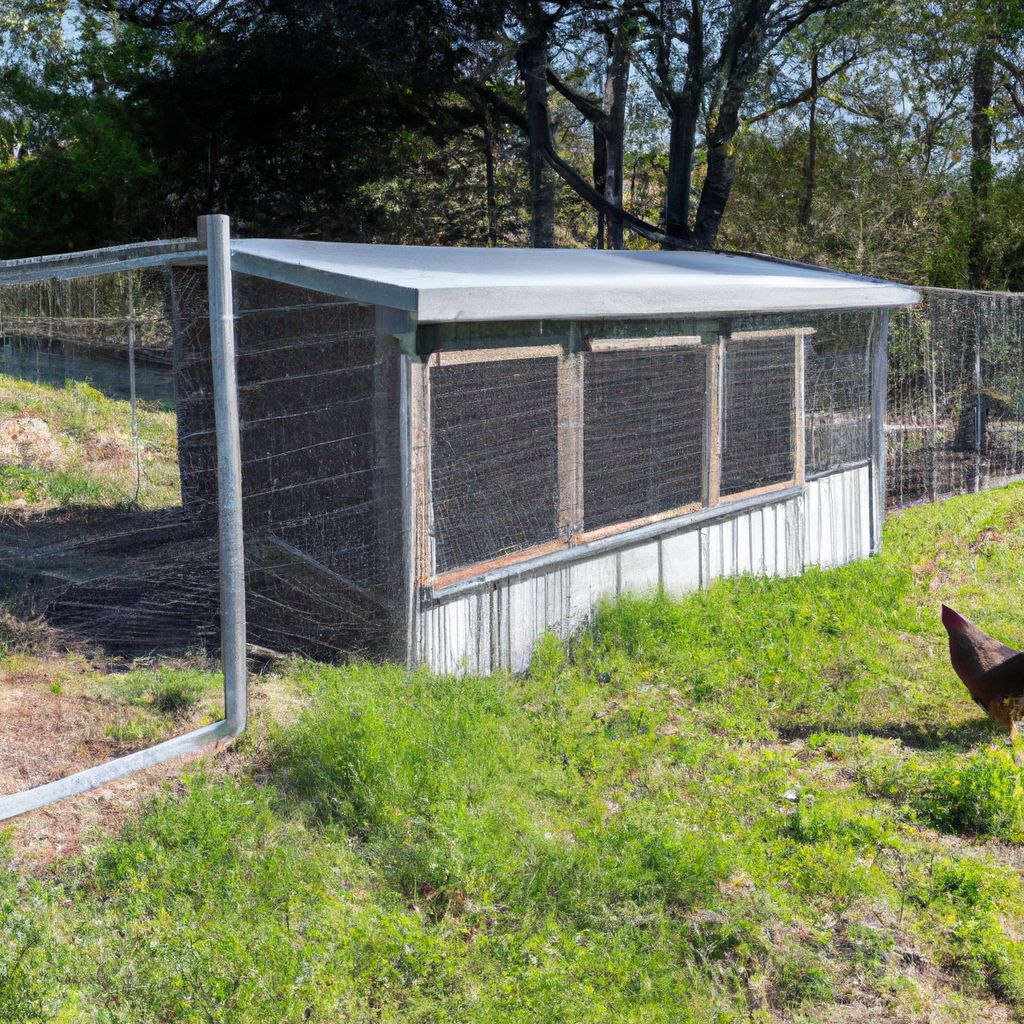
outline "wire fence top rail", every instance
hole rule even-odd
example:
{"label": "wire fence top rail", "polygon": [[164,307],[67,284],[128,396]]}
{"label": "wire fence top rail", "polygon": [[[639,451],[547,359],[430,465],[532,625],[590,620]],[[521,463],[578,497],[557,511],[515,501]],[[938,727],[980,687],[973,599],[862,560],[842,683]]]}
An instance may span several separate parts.
{"label": "wire fence top rail", "polygon": [[178,262],[200,261],[206,259],[206,249],[196,237],[141,242],[66,253],[4,260],[0,261],[0,286],[35,281],[57,276],[65,278],[103,274],[121,270],[137,269],[163,265],[172,257]]}

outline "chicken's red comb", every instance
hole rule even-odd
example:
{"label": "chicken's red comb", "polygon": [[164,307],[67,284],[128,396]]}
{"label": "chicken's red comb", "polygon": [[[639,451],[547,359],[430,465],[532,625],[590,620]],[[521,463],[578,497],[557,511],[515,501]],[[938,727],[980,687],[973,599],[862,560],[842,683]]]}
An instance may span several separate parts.
{"label": "chicken's red comb", "polygon": [[952,609],[946,605],[942,603],[941,619],[944,626],[949,630],[962,630],[970,625],[969,621]]}

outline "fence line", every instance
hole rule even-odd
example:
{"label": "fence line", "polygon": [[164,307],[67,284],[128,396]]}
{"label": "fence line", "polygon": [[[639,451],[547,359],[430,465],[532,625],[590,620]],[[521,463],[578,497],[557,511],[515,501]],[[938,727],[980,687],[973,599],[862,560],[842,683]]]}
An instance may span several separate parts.
{"label": "fence line", "polygon": [[960,493],[972,492],[1024,478],[1024,294],[922,288],[922,303],[893,313],[889,338],[889,385],[886,430],[889,507],[900,507]]}

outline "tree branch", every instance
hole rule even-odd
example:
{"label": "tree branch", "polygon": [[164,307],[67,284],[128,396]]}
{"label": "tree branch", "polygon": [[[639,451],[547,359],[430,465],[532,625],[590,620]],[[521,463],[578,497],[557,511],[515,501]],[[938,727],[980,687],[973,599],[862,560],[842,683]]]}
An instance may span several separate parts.
{"label": "tree branch", "polygon": [[573,89],[566,83],[549,67],[547,71],[547,79],[550,85],[567,100],[590,122],[599,127],[608,120],[605,112],[597,103]]}
{"label": "tree branch", "polygon": [[[559,156],[549,135],[540,140],[542,154],[554,171],[582,198],[596,209],[609,215],[621,218],[623,225],[642,237],[670,249],[693,249],[697,247],[687,240],[669,235],[655,226],[611,203],[603,194],[596,189],[574,168]],[[494,92],[485,85],[474,83],[474,88],[480,97],[525,134],[528,128],[526,115]]]}
{"label": "tree branch", "polygon": [[859,55],[854,55],[843,62],[827,74],[819,78],[816,87],[809,85],[797,94],[782,101],[755,116],[745,119],[747,124],[753,124],[764,120],[784,110],[793,108],[812,99],[815,93],[823,86],[842,72],[859,58]]}

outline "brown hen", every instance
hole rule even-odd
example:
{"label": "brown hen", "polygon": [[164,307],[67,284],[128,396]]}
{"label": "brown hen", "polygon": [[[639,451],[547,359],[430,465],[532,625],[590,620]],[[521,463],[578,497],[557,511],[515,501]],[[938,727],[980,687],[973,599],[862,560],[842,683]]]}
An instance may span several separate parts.
{"label": "brown hen", "polygon": [[1024,653],[1000,643],[944,604],[942,610],[942,621],[948,633],[951,665],[974,699],[1014,741],[1018,737],[1018,722],[1024,719]]}

